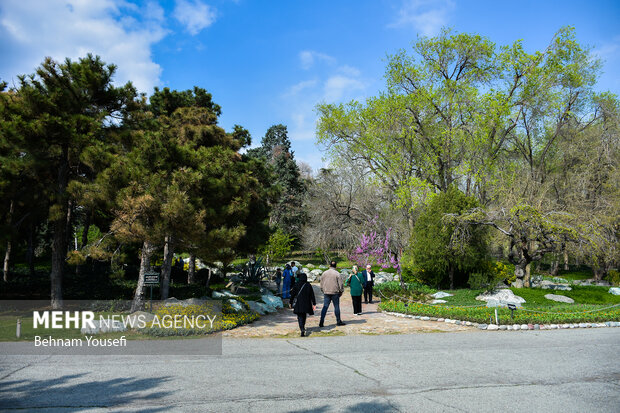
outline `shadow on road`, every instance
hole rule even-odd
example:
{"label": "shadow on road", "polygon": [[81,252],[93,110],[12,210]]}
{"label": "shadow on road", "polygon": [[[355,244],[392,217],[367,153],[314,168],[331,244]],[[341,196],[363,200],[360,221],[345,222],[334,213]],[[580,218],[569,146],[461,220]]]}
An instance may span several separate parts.
{"label": "shadow on road", "polygon": [[[67,412],[76,412],[98,408],[113,408],[143,400],[153,401],[170,395],[171,391],[162,391],[161,387],[172,378],[168,377],[158,377],[145,379],[131,378],[116,378],[108,380],[98,380],[91,374],[84,373],[64,376],[41,380],[26,380],[4,381],[0,390],[0,410],[9,409],[26,410],[45,408],[60,408]],[[145,408],[138,411],[146,413],[153,413],[166,410],[166,408]]]}
{"label": "shadow on road", "polygon": [[[344,412],[358,413],[362,412],[395,412],[398,410],[389,404],[385,402],[377,401],[372,401],[370,402],[361,402],[347,407],[339,410],[339,411]],[[294,413],[311,413],[332,411],[333,407],[326,405],[327,406],[314,407],[310,409],[294,410],[290,412]]]}

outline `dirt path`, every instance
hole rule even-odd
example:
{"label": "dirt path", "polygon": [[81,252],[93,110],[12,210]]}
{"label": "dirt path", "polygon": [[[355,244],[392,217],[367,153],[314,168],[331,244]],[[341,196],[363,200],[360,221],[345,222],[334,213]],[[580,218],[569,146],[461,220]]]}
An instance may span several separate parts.
{"label": "dirt path", "polygon": [[[415,320],[387,315],[378,311],[377,306],[379,301],[375,296],[373,304],[362,304],[363,315],[359,316],[353,314],[351,297],[347,288],[340,301],[341,317],[346,324],[345,326],[336,326],[336,321],[332,305],[328,311],[323,328],[318,327],[323,300],[323,295],[318,285],[313,284],[317,304],[317,308],[314,316],[309,316],[306,325],[307,334],[313,336],[360,335],[403,334],[426,332],[440,332],[471,331],[474,327],[462,326],[440,322]],[[233,329],[223,333],[224,337],[232,338],[293,337],[299,336],[299,329],[296,316],[290,308],[279,309],[277,313],[266,314],[251,324]]]}

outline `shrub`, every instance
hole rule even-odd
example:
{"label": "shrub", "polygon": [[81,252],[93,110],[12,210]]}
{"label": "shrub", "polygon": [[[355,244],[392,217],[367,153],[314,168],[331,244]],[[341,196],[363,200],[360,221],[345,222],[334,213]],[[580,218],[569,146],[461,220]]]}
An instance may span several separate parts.
{"label": "shrub", "polygon": [[395,299],[404,298],[410,301],[420,301],[425,302],[431,299],[430,295],[437,291],[423,284],[414,282],[409,283],[405,283],[406,289],[401,288],[399,281],[394,281],[376,285],[375,289],[380,297],[387,299]]}
{"label": "shrub", "polygon": [[620,285],[620,271],[616,270],[609,270],[605,279],[613,285],[617,286]]}
{"label": "shrub", "polygon": [[453,240],[454,225],[447,222],[444,214],[458,214],[476,207],[478,204],[474,197],[468,197],[455,187],[451,187],[447,190],[433,197],[417,220],[413,229],[410,252],[413,265],[411,273],[422,281],[432,286],[450,285],[451,289],[455,285],[465,285],[468,275],[481,265],[487,252],[486,238],[487,230],[481,227],[473,228],[466,238],[457,241]]}

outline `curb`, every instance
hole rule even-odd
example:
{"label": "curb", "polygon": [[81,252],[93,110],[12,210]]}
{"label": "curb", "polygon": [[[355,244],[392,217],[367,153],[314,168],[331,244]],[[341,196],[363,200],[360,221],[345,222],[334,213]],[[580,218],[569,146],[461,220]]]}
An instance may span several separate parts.
{"label": "curb", "polygon": [[553,324],[506,324],[502,325],[477,323],[474,322],[424,316],[412,315],[393,312],[382,312],[385,314],[397,317],[417,319],[423,321],[432,321],[448,323],[459,325],[470,326],[475,327],[481,330],[496,331],[536,330],[572,329],[577,328],[593,328],[616,327],[620,327],[620,322],[615,321],[611,321],[596,323],[575,323]]}

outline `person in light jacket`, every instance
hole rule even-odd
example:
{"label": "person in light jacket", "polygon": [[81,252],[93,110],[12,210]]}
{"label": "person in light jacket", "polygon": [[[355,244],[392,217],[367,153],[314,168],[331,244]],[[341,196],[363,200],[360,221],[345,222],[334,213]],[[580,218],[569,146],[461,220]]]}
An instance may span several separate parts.
{"label": "person in light jacket", "polygon": [[362,315],[362,306],[361,302],[364,285],[364,280],[361,272],[359,272],[358,267],[354,265],[352,268],[352,273],[345,282],[345,286],[350,284],[350,290],[353,306],[353,310],[354,314],[358,315]]}
{"label": "person in light jacket", "polygon": [[297,315],[299,327],[301,332],[301,337],[304,337],[306,332],[305,327],[307,315],[314,315],[314,311],[316,308],[316,301],[312,285],[307,280],[307,275],[304,273],[298,273],[298,281],[291,291],[291,300],[293,300],[293,312]]}
{"label": "person in light jacket", "polygon": [[338,326],[343,326],[346,324],[341,319],[339,300],[344,290],[344,286],[340,274],[336,269],[337,265],[335,261],[331,261],[329,269],[322,274],[320,281],[320,286],[324,295],[324,299],[319,326],[320,327],[324,327],[324,320],[329,307],[330,303],[334,303],[334,310]]}

